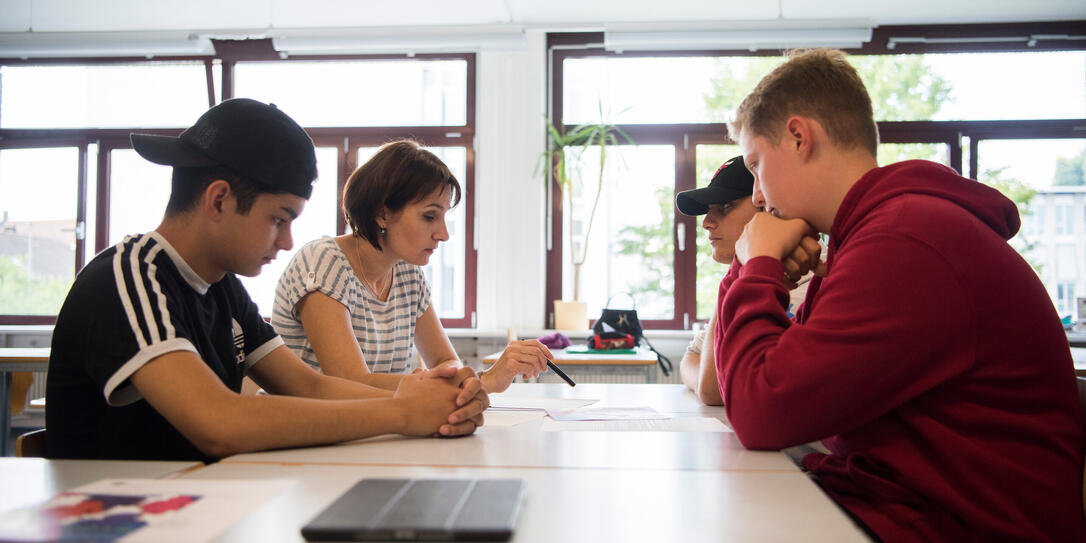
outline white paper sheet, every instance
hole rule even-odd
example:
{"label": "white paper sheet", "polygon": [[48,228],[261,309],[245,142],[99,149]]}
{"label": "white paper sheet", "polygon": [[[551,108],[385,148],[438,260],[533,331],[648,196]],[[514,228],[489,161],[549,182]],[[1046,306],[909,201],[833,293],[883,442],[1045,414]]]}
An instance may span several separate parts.
{"label": "white paper sheet", "polygon": [[617,408],[565,409],[548,409],[547,413],[553,420],[560,421],[618,420],[651,420],[672,418],[670,416],[659,412],[649,407],[633,407],[621,408]]}
{"label": "white paper sheet", "polygon": [[541,430],[550,432],[561,431],[637,431],[644,432],[648,431],[663,432],[732,432],[720,419],[708,417],[683,417],[679,418],[646,420],[609,420],[587,421],[556,421],[545,418]]}
{"label": "white paper sheet", "polygon": [[490,394],[490,409],[513,410],[535,410],[568,409],[583,407],[597,402],[597,399],[550,398],[508,396],[503,393]]}
{"label": "white paper sheet", "polygon": [[488,409],[484,414],[484,428],[490,426],[512,426],[533,420],[537,420],[545,417],[545,412],[541,410],[502,410]]}
{"label": "white paper sheet", "polygon": [[60,493],[46,502],[0,514],[0,540],[39,541],[71,540],[128,543],[172,541],[200,542],[212,539],[266,501],[278,495],[294,482],[287,480],[219,480],[105,479]]}

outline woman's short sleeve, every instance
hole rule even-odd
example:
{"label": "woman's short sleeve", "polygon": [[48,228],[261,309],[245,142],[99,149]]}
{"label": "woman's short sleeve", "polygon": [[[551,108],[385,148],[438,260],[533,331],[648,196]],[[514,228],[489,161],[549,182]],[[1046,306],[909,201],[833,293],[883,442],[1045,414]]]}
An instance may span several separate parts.
{"label": "woman's short sleeve", "polygon": [[296,308],[299,301],[311,292],[318,291],[349,308],[351,300],[354,296],[352,281],[354,273],[334,239],[330,238],[322,238],[304,246],[297,252],[280,278],[276,291],[276,310],[287,311],[294,320],[299,319]]}
{"label": "woman's short sleeve", "polygon": [[423,315],[431,305],[431,291],[429,283],[421,267],[413,267],[413,273],[418,283],[419,287],[419,294],[417,314],[419,316]]}

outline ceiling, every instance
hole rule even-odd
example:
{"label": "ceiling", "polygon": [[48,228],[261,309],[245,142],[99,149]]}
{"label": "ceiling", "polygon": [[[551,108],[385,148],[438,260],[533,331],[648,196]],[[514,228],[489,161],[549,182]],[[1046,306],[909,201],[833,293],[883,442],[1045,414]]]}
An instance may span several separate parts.
{"label": "ceiling", "polygon": [[[207,38],[327,38],[345,35],[406,37],[415,40],[454,35],[463,39],[534,31],[667,30],[798,30],[914,24],[990,23],[1086,20],[1086,0],[910,0],[903,2],[860,0],[669,0],[379,0],[106,0],[0,0],[0,57],[73,54],[72,48],[84,47],[83,54],[95,54],[92,44],[127,39],[130,52],[143,48],[158,53],[194,54],[209,47]],[[154,47],[154,42],[181,41],[178,51]],[[109,43],[99,54],[110,54]]]}
{"label": "ceiling", "polygon": [[713,22],[843,19],[867,19],[878,25],[1046,21],[1086,19],[1086,2],[1079,0],[911,0],[904,2],[861,0],[671,0],[663,3],[658,0],[232,0],[123,0],[97,1],[75,0],[0,0],[0,32],[45,32],[265,30],[299,28],[488,25],[513,25],[550,30],[599,30],[607,23]]}

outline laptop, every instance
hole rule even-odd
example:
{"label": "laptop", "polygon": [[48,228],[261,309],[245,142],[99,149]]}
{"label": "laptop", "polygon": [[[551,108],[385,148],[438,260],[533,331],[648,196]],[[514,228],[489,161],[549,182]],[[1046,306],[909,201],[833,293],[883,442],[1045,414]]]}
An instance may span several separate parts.
{"label": "laptop", "polygon": [[523,496],[523,481],[519,479],[391,479],[367,478],[358,482],[302,528],[302,536],[308,541],[506,541],[512,537]]}

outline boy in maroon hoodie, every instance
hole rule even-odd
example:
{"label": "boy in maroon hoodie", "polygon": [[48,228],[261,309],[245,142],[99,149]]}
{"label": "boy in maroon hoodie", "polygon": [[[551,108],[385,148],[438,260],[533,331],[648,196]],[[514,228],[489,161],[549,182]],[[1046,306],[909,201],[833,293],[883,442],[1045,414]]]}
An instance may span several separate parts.
{"label": "boy in maroon hoodie", "polygon": [[[764,78],[739,107],[730,128],[755,179],[753,203],[766,208],[748,224],[736,247],[736,261],[722,282],[718,299],[716,365],[728,416],[742,444],[753,449],[780,449],[821,439],[831,454],[809,454],[802,462],[830,495],[884,541],[1086,541],[1081,502],[1084,435],[1068,343],[1049,297],[1033,270],[1007,243],[1021,225],[1015,204],[993,189],[933,162],[908,161],[879,168],[876,162],[878,138],[870,99],[862,82],[841,51],[821,49],[797,54]],[[786,314],[787,286],[812,268],[817,274],[793,323]],[[826,265],[819,264],[817,233],[829,234]]]}

